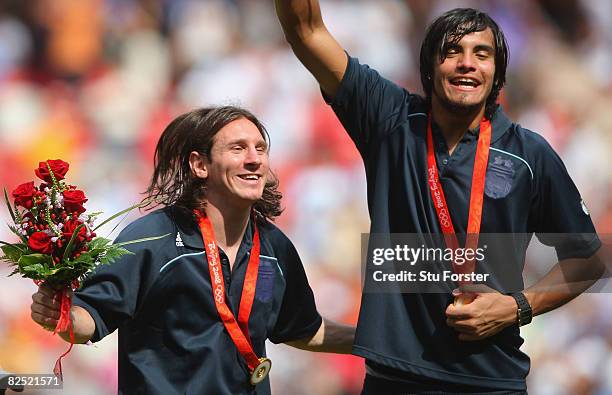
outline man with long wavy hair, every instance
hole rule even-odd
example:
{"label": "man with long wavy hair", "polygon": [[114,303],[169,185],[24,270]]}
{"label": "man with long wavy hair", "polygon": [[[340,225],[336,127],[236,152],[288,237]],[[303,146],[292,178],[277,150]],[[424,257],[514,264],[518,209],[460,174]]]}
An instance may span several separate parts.
{"label": "man with long wavy hair", "polygon": [[[437,292],[401,292],[390,286],[386,292],[368,292],[370,277],[366,277],[353,353],[366,359],[364,394],[524,394],[530,365],[529,357],[518,349],[522,343],[519,327],[529,323],[532,317],[561,306],[589,288],[604,270],[595,254],[601,245],[587,209],[561,160],[542,137],[512,122],[495,101],[505,82],[508,53],[503,31],[488,14],[471,8],[451,9],[430,24],[420,52],[420,70],[424,96],[409,92],[347,54],[324,25],[318,0],[275,0],[277,13],[286,37],[296,56],[318,81],[325,98],[349,134],[363,158],[368,184],[368,201],[372,234],[411,234],[426,238],[443,234],[451,251],[460,251],[458,239],[466,239],[466,246],[478,247],[478,233],[506,234],[515,239],[516,248],[487,252],[487,266],[478,265],[479,274],[491,274],[490,286],[466,286],[453,290],[453,282],[441,282]],[[555,247],[560,262],[532,287],[524,289],[522,273],[527,245],[534,232],[542,242]],[[441,262],[456,269],[455,262]],[[564,235],[557,239],[550,234]]]}
{"label": "man with long wavy hair", "polygon": [[[130,246],[133,255],[123,257],[112,265],[101,267],[84,282],[82,289],[75,293],[72,313],[76,343],[95,342],[119,328],[119,394],[269,394],[270,390],[267,376],[271,363],[266,357],[265,339],[313,351],[349,353],[355,329],[322,319],[317,310],[301,261],[292,243],[271,221],[281,213],[279,192],[268,162],[269,142],[265,128],[253,114],[241,108],[226,106],[197,109],[177,117],[165,129],[156,147],[154,172],[146,197],[166,206],[135,221],[122,231],[117,241],[170,233],[171,237]],[[51,298],[53,291],[43,287],[33,296],[32,319],[44,327],[55,327],[59,315],[59,304]],[[69,333],[60,333],[65,340],[69,341]]]}

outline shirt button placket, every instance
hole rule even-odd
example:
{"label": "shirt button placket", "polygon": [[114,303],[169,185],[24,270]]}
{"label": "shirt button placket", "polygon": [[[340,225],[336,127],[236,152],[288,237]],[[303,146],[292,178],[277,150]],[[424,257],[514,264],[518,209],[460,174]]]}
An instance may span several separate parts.
{"label": "shirt button placket", "polygon": [[231,280],[231,276],[228,272],[230,271],[229,262],[229,261],[225,256],[223,257],[222,258],[222,263],[223,271],[222,271],[228,292],[229,295],[229,293],[230,287],[229,287]]}

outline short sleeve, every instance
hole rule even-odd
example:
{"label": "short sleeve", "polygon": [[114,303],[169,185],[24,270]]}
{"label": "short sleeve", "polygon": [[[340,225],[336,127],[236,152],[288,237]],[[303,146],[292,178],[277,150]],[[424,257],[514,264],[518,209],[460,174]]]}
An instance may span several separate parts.
{"label": "short sleeve", "polygon": [[356,145],[361,154],[365,159],[368,155],[368,147],[375,143],[407,118],[411,96],[407,91],[396,84],[380,76],[378,72],[366,65],[361,65],[356,58],[349,57],[347,68],[338,90],[333,98],[324,97],[326,101],[331,107]]}
{"label": "short sleeve", "polygon": [[287,239],[276,251],[286,282],[286,286],[279,314],[273,330],[267,337],[274,343],[280,343],[312,337],[318,330],[322,322],[322,318],[317,311],[314,296],[298,253],[292,243]]}
{"label": "short sleeve", "polygon": [[536,169],[536,194],[533,201],[530,218],[532,227],[535,231],[538,238],[544,244],[555,247],[559,260],[574,258],[587,258],[593,255],[601,245],[587,207],[561,159],[545,140],[538,136],[536,143],[538,154]]}
{"label": "short sleeve", "polygon": [[[154,272],[151,268],[151,258],[153,254],[147,246],[151,243],[145,242],[125,246],[132,254],[122,256],[113,263],[108,265],[101,265],[85,279],[80,290],[75,292],[73,304],[87,310],[95,321],[96,327],[94,334],[91,340],[95,342],[100,340],[120,327],[128,320],[133,317],[154,279]],[[131,237],[129,232],[123,231],[114,242],[120,242],[136,239],[139,237]]]}

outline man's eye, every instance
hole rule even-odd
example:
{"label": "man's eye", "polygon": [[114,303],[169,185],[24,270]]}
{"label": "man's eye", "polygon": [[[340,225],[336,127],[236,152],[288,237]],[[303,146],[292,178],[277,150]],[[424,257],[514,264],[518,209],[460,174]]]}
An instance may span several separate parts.
{"label": "man's eye", "polygon": [[266,147],[262,146],[260,146],[256,148],[258,152],[266,152]]}

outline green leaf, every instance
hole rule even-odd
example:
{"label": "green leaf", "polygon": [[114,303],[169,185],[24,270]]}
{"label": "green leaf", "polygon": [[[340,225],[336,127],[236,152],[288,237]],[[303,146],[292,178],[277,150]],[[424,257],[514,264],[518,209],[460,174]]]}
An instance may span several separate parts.
{"label": "green leaf", "polygon": [[[23,221],[22,213],[15,207],[15,218],[16,216],[15,223],[17,224],[21,224]],[[24,212],[25,214],[25,211]]]}
{"label": "green leaf", "polygon": [[110,246],[111,240],[101,237],[96,237],[87,243],[88,249],[87,251],[81,252],[78,258],[75,258],[65,262],[71,262],[75,264],[81,264],[89,262],[91,265],[93,267],[98,256],[99,255],[104,253]]}
{"label": "green leaf", "polygon": [[134,253],[124,248],[119,247],[113,244],[106,252],[98,257],[99,264],[108,264],[112,263],[117,259],[125,255],[134,255]]}
{"label": "green leaf", "polygon": [[124,248],[115,245],[111,245],[103,249],[91,250],[87,252],[82,254],[74,260],[75,265],[88,265],[92,269],[99,264],[106,264],[114,262],[118,258],[124,255],[134,255],[134,253]]}
{"label": "green leaf", "polygon": [[44,276],[46,272],[45,267],[41,264],[35,264],[31,265],[20,267],[20,271],[24,274],[23,275],[29,278],[40,278]]}
{"label": "green leaf", "polygon": [[34,253],[36,254],[22,255],[18,261],[19,266],[22,267],[33,265],[46,263],[47,264],[51,264],[52,260],[51,256],[38,253]]}
{"label": "green leaf", "polygon": [[90,250],[86,252],[80,253],[79,257],[75,258],[71,261],[74,267],[86,268],[88,270],[95,268],[96,257],[105,251],[102,249],[96,249],[94,250]]}
{"label": "green leaf", "polygon": [[21,257],[23,255],[27,252],[26,251],[17,245],[10,244],[3,242],[0,243],[5,244],[0,248],[3,252],[8,260],[17,263]]}
{"label": "green leaf", "polygon": [[0,244],[17,247],[25,251],[29,248],[27,244],[28,243],[10,243],[0,240]]}
{"label": "green leaf", "polygon": [[113,244],[113,246],[122,246],[137,243],[156,240],[166,237],[170,235],[170,233],[168,233],[163,235],[159,236],[148,237],[139,239],[122,242]]}
{"label": "green leaf", "polygon": [[11,216],[13,220],[14,223],[15,221],[15,215],[7,193],[6,188],[3,188],[4,192],[5,201]]}
{"label": "green leaf", "polygon": [[71,255],[74,243],[75,238],[76,239],[79,232],[84,226],[83,223],[75,228],[69,242],[66,247],[62,258],[63,261],[68,259]]}
{"label": "green leaf", "polygon": [[136,208],[144,207],[147,204],[148,200],[141,202],[131,206],[113,215],[102,222],[96,226],[93,230],[94,232],[101,227],[107,223],[120,216],[131,211]]}
{"label": "green leaf", "polygon": [[53,262],[51,256],[42,254],[30,254],[28,255],[24,255],[18,260],[19,273],[21,273],[23,277],[35,279],[40,280],[45,280],[49,274],[50,270],[49,269]]}
{"label": "green leaf", "polygon": [[88,248],[91,250],[97,249],[105,247],[111,243],[111,241],[112,240],[101,237],[94,237],[88,244]]}
{"label": "green leaf", "polygon": [[17,246],[21,248],[21,247],[25,245],[20,243],[15,244],[17,243],[10,243],[0,240],[0,244],[12,246]]}

